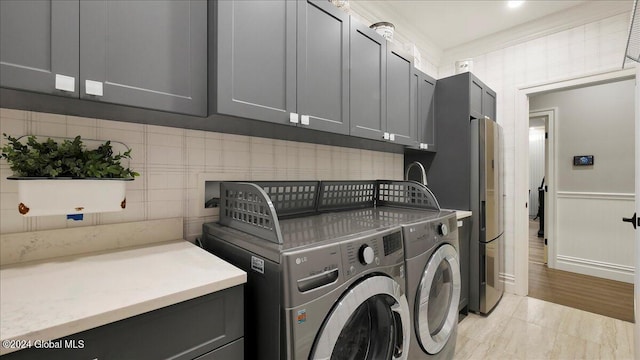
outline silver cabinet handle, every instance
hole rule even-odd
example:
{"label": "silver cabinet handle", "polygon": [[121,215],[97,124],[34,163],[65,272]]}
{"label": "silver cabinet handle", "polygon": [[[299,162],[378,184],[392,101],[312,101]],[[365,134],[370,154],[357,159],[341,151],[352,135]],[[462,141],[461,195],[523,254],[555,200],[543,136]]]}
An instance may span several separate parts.
{"label": "silver cabinet handle", "polygon": [[299,118],[297,113],[290,113],[290,117],[289,119],[290,123],[295,123],[295,124],[299,123]]}
{"label": "silver cabinet handle", "polygon": [[304,125],[309,125],[310,123],[310,119],[309,115],[302,115],[301,118],[301,124]]}
{"label": "silver cabinet handle", "polygon": [[383,139],[385,140],[389,140],[390,138],[390,133],[386,132],[384,132],[383,135]]}

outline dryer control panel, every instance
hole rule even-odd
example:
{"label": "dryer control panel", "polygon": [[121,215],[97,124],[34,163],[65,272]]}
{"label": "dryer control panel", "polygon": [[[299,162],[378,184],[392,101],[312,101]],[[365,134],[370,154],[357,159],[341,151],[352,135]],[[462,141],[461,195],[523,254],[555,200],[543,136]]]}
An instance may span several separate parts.
{"label": "dryer control panel", "polygon": [[427,251],[433,247],[443,242],[454,243],[456,247],[458,243],[458,235],[456,215],[453,212],[445,216],[404,226],[405,250],[409,254],[421,254]]}

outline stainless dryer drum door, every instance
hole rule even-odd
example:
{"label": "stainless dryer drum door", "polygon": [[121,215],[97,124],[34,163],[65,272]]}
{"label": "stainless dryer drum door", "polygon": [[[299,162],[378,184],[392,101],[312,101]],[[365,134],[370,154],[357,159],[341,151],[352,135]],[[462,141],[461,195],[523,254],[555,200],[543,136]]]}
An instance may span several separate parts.
{"label": "stainless dryer drum door", "polygon": [[398,283],[389,277],[381,276],[374,276],[357,283],[338,300],[325,321],[316,339],[310,360],[384,360],[407,359],[410,335],[409,331],[410,317],[407,299]]}
{"label": "stainless dryer drum door", "polygon": [[430,258],[425,268],[417,293],[417,298],[415,304],[414,320],[417,337],[423,349],[430,354],[436,354],[442,350],[447,343],[458,320],[458,309],[461,287],[461,281],[458,254],[453,246],[446,244],[437,249]]}

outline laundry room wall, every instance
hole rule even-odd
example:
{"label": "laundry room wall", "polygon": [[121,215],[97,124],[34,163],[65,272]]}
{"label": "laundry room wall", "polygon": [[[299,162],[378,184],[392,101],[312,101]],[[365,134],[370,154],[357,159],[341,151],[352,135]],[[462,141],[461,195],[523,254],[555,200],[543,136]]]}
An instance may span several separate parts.
{"label": "laundry room wall", "polygon": [[[19,110],[0,108],[0,133],[6,133],[14,137],[32,134],[59,137],[74,137],[78,135],[88,139],[121,141],[132,148],[131,168],[140,173],[140,177],[127,184],[127,206],[125,211],[84,215],[84,221],[66,220],[66,216],[22,217],[17,210],[18,201],[17,184],[6,178],[12,174],[6,161],[0,159],[0,234],[11,233],[178,217],[184,217],[184,237],[191,241],[200,236],[202,223],[218,220],[216,216],[205,213],[202,208],[204,194],[200,182],[204,178],[211,180],[354,180],[383,178],[397,180],[403,179],[403,155],[390,153],[220,133],[190,130]],[[0,145],[7,144],[3,137]]]}
{"label": "laundry room wall", "polygon": [[455,60],[473,58],[473,72],[497,93],[497,120],[504,129],[505,163],[505,270],[502,276],[505,281],[507,291],[515,293],[515,261],[526,261],[526,259],[515,259],[516,229],[515,231],[516,212],[525,211],[524,204],[516,204],[515,191],[527,190],[528,177],[518,175],[521,164],[516,162],[516,139],[520,139],[517,130],[527,122],[528,118],[518,118],[517,97],[520,88],[608,71],[620,70],[626,45],[631,7],[629,11],[568,29],[561,25],[557,27],[557,32],[531,39],[505,42],[503,45],[486,49],[470,44],[446,51],[438,71],[439,78],[455,75]]}
{"label": "laundry room wall", "polygon": [[[556,219],[548,219],[556,223],[556,264],[559,269],[633,283],[634,261],[634,233],[632,228],[621,222],[621,218],[634,212],[635,171],[634,150],[634,113],[635,79],[534,96],[530,98],[530,110],[557,108],[556,123],[556,147],[557,191],[549,196],[556,196]],[[574,155],[594,155],[594,166],[573,166]]]}

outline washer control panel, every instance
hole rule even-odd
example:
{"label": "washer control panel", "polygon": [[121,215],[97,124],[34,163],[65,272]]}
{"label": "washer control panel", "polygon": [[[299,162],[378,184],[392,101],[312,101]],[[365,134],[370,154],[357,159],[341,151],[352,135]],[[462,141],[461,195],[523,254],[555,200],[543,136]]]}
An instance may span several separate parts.
{"label": "washer control panel", "polygon": [[404,267],[399,265],[404,264],[404,248],[401,226],[390,229],[372,230],[360,235],[356,235],[328,244],[290,252],[283,254],[284,271],[288,274],[286,278],[289,284],[286,288],[291,290],[285,291],[285,304],[298,304],[305,303],[331,291],[336,287],[360,274],[370,272],[380,268],[385,268],[385,271],[394,266],[398,268],[394,276],[404,277]]}
{"label": "washer control panel", "polygon": [[365,244],[360,247],[360,248],[358,252],[359,254],[359,259],[361,264],[366,265],[371,264],[374,260],[375,254],[373,250],[369,245]]}
{"label": "washer control panel", "polygon": [[394,228],[380,231],[372,235],[365,236],[348,241],[342,244],[343,260],[346,269],[345,278],[350,278],[361,272],[380,266],[387,266],[396,264],[403,259],[404,251],[402,237],[402,232],[400,228]]}

